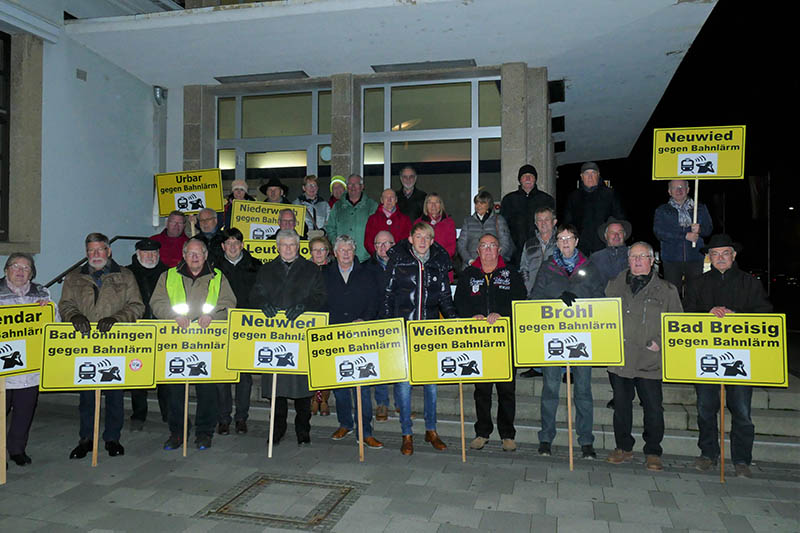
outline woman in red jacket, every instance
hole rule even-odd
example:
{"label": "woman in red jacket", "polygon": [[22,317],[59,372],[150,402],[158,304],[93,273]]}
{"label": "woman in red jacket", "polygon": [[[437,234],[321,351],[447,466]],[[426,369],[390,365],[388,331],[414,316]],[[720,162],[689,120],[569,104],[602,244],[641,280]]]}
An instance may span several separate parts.
{"label": "woman in red jacket", "polygon": [[[434,241],[444,247],[452,260],[455,255],[457,245],[456,230],[453,218],[446,214],[444,202],[438,194],[434,193],[429,193],[425,198],[422,217],[416,220],[415,223],[423,221],[431,225],[434,229],[435,234]],[[451,284],[453,280],[453,271],[448,272]]]}

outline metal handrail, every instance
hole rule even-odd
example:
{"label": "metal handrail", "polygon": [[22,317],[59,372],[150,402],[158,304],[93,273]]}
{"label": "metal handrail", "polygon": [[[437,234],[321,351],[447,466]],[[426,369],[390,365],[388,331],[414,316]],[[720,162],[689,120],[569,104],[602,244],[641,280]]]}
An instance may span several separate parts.
{"label": "metal handrail", "polygon": [[[47,289],[48,288],[56,283],[61,283],[68,273],[81,266],[87,261],[86,256],[59,274],[54,278],[44,285]],[[119,235],[109,239],[109,246],[118,240],[141,240],[147,237]]]}

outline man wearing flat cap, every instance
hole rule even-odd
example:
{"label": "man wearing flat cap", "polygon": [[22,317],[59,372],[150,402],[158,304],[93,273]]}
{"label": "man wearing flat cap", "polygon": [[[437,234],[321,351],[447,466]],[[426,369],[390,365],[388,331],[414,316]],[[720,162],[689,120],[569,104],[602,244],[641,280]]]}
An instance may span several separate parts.
{"label": "man wearing flat cap", "polygon": [[562,223],[575,225],[579,232],[579,249],[584,255],[589,256],[594,252],[603,249],[605,244],[596,231],[599,226],[610,217],[623,220],[625,216],[618,194],[612,189],[606,186],[601,179],[598,165],[594,162],[586,162],[581,166],[580,175],[581,182],[578,189],[572,192],[568,197]]}
{"label": "man wearing flat cap", "polygon": [[515,250],[510,262],[517,268],[520,263],[520,257],[525,244],[528,239],[535,236],[535,212],[542,207],[549,207],[555,210],[555,202],[552,196],[545,192],[538,189],[536,184],[538,177],[537,169],[532,165],[526,164],[520,167],[518,171],[518,179],[519,185],[518,189],[504,196],[501,203],[501,214],[508,224]]}
{"label": "man wearing flat cap", "polygon": [[286,197],[289,188],[281,182],[279,178],[273,177],[259,187],[260,192],[265,195],[265,202],[281,204],[292,204]]}
{"label": "man wearing flat cap", "polygon": [[[730,313],[770,313],[773,308],[760,281],[740,269],[736,262],[737,254],[741,252],[741,245],[725,234],[718,234],[711,237],[709,244],[700,251],[709,255],[713,268],[695,280],[689,280],[684,306],[685,312],[710,313],[721,319]],[[751,477],[750,467],[754,437],[754,425],[751,419],[752,388],[748,386],[727,385],[726,390],[726,404],[732,416],[730,438],[731,457],[738,477]],[[706,471],[716,466],[720,453],[717,417],[720,407],[720,386],[709,384],[695,384],[697,395],[697,418],[699,433],[698,445],[702,455],[696,459],[695,465],[698,470]]]}

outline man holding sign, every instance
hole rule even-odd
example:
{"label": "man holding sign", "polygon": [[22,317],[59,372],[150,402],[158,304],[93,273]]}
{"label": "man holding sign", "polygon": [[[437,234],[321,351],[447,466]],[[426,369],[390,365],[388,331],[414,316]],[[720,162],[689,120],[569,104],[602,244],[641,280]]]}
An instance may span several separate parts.
{"label": "man holding sign", "polygon": [[[739,269],[735,261],[741,246],[725,234],[718,234],[711,237],[709,245],[700,251],[710,256],[712,268],[699,279],[689,284],[684,306],[686,312],[709,312],[719,318],[731,313],[770,313],[773,308],[760,281]],[[732,416],[730,437],[731,445],[731,455],[737,477],[752,477],[750,466],[754,439],[754,425],[751,419],[752,386],[727,385],[726,390],[727,406]],[[696,459],[695,465],[698,470],[707,471],[716,465],[720,454],[718,435],[717,415],[720,409],[720,388],[715,384],[695,384],[697,400],[700,457]]]}

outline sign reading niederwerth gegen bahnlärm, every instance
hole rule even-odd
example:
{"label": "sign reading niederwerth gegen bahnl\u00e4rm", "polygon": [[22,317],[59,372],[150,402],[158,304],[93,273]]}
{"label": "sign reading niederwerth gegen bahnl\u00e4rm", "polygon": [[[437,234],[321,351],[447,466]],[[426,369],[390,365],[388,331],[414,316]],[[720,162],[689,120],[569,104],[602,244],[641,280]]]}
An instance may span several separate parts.
{"label": "sign reading niederwerth gegen bahnl\u00e4rm", "polygon": [[221,179],[221,174],[219,169],[200,170],[158,174],[154,175],[159,208],[159,216],[166,217],[172,210],[178,210],[187,214],[196,213],[205,208],[209,208],[219,212],[223,210],[223,199]]}
{"label": "sign reading niederwerth gegen bahnl\u00e4rm", "polygon": [[663,128],[654,129],[653,144],[653,180],[694,179],[743,179],[745,158],[745,126],[721,126],[713,127]]}
{"label": "sign reading niederwerth gegen bahnl\u00e4rm", "polygon": [[43,334],[44,325],[54,320],[54,305],[50,304],[42,306],[38,304],[0,306],[0,377],[34,372],[39,370],[41,361]]}
{"label": "sign reading niederwerth gegen bahnl\u00e4rm", "polygon": [[563,366],[567,364],[586,366],[624,366],[623,334],[620,298],[592,298],[578,300],[568,307],[560,300],[513,301],[514,362],[518,366]]}
{"label": "sign reading niederwerth gegen bahnl\u00e4rm", "polygon": [[285,204],[239,200],[234,200],[231,209],[231,226],[240,230],[246,240],[262,240],[271,238],[279,229],[279,217],[281,211],[288,209],[293,211],[296,219],[295,231],[302,236],[306,210],[303,205]]}
{"label": "sign reading niederwerth gegen bahnl\u00e4rm", "polygon": [[663,381],[667,382],[732,384],[741,385],[788,387],[785,314],[747,314],[731,313],[719,318],[709,313],[663,313],[662,318],[662,363]]}

